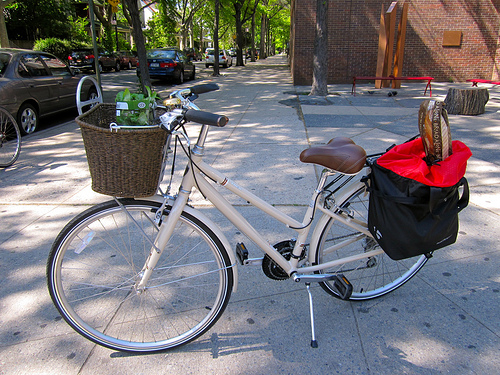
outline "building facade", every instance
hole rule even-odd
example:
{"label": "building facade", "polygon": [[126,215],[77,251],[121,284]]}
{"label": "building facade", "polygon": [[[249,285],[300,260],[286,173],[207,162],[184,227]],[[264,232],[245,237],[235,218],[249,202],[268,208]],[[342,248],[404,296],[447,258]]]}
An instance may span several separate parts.
{"label": "building facade", "polygon": [[[404,1],[409,3],[402,76],[432,76],[437,81],[461,82],[471,78],[500,79],[500,52],[499,48],[500,16],[500,0],[399,0],[397,6],[396,35]],[[381,9],[388,10],[392,0],[331,0],[329,4],[328,19],[329,39],[328,62],[329,66],[328,83],[351,83],[353,76],[374,76],[376,71]],[[290,55],[290,63],[294,85],[310,85],[312,81],[312,66],[316,17],[316,0],[292,0]],[[449,46],[444,43],[444,37],[448,32],[461,33],[459,45]]]}

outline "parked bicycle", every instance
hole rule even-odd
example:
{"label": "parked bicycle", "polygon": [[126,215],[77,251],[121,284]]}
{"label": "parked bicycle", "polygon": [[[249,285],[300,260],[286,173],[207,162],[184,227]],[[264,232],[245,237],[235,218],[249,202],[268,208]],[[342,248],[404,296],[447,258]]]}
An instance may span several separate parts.
{"label": "parked bicycle", "polygon": [[[149,198],[118,198],[93,206],[72,219],[58,235],[50,252],[47,267],[48,286],[52,300],[67,323],[80,334],[97,344],[116,350],[136,352],[151,352],[173,348],[187,343],[201,336],[220,318],[238,281],[238,266],[260,266],[266,276],[274,280],[291,280],[305,285],[309,295],[312,336],[311,346],[316,346],[312,297],[309,287],[315,281],[331,296],[345,300],[367,300],[382,296],[398,288],[414,276],[429,259],[424,255],[397,261],[390,259],[378,245],[367,228],[368,196],[362,177],[370,173],[369,161],[378,157],[367,157],[365,150],[348,138],[335,138],[326,145],[314,147],[302,152],[302,162],[319,164],[325,168],[300,223],[232,181],[219,171],[204,161],[206,140],[210,127],[223,127],[228,121],[227,117],[201,111],[193,102],[198,95],[219,88],[210,84],[176,91],[171,95],[181,106],[161,116],[161,125],[170,134],[164,149],[185,150],[188,160],[180,188],[175,195],[170,195],[170,186]],[[213,182],[229,190],[287,227],[296,231],[296,239],[281,239],[273,246],[214,188]],[[251,258],[244,244],[237,244],[235,251],[219,227],[203,213],[188,204],[190,196],[195,188],[263,251],[264,257]],[[202,124],[196,143],[191,143],[185,129],[189,122]]]}
{"label": "parked bicycle", "polygon": [[13,116],[6,110],[0,107],[0,167],[4,168],[10,166],[18,159],[21,148],[21,135],[19,127]]}

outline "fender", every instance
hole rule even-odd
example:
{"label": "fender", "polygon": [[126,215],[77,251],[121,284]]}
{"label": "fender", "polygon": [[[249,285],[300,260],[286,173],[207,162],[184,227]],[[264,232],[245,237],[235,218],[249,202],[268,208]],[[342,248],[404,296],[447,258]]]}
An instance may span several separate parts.
{"label": "fender", "polygon": [[[215,223],[199,210],[197,210],[191,207],[186,205],[183,210],[185,212],[196,218],[208,226],[219,239],[224,247],[230,259],[233,271],[233,275],[234,279],[232,292],[237,292],[238,278],[238,262],[235,254],[235,250],[232,249],[226,237],[221,230]],[[164,198],[159,195],[143,198],[135,198],[135,200],[145,200],[154,201],[159,203],[163,203]],[[169,198],[167,204],[173,206],[174,200]]]}

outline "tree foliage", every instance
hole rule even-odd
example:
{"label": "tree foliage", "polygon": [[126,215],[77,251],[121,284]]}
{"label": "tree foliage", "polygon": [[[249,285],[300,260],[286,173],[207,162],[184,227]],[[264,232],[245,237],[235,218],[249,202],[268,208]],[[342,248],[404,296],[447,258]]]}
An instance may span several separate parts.
{"label": "tree foliage", "polygon": [[67,38],[71,38],[71,28],[67,20],[71,13],[71,4],[69,1],[47,0],[42,1],[36,0],[18,0],[6,6],[4,13],[10,39],[31,40],[50,37]]}
{"label": "tree foliage", "polygon": [[[213,46],[216,39],[222,49],[236,48],[239,50],[238,63],[242,65],[244,53],[250,48],[260,48],[260,56],[263,58],[277,49],[284,50],[288,42],[290,26],[290,0],[219,0],[219,28],[215,30],[215,0],[149,0],[147,5],[155,10],[144,31],[145,46],[149,48],[162,47],[175,45],[184,48],[189,47],[201,50],[208,46]],[[79,19],[75,12],[74,5],[82,2],[75,0],[0,0],[0,6],[5,9],[5,15],[10,38],[32,40],[54,37],[85,43],[90,43],[87,20]],[[127,48],[128,41],[120,37],[116,47],[116,32],[111,23],[114,14],[111,7],[106,0],[94,0],[94,12],[97,23],[101,28],[98,32],[98,43],[110,50]],[[128,1],[123,0],[119,6],[116,16],[119,23],[132,25],[130,13],[127,5]],[[6,38],[7,32],[2,32],[2,38]],[[0,32],[2,27],[0,15]]]}

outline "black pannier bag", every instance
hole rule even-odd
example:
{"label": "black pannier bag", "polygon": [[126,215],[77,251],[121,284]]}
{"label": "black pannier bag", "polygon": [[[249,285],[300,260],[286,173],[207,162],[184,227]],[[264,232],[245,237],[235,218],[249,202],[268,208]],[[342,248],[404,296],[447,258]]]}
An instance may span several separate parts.
{"label": "black pannier bag", "polygon": [[468,205],[469,189],[467,181],[464,177],[467,161],[471,155],[469,148],[459,141],[453,141],[453,154],[443,161],[430,166],[424,161],[425,153],[421,138],[411,141],[393,148],[376,160],[371,167],[372,171],[367,181],[368,191],[370,192],[368,226],[371,233],[391,259],[398,260],[432,252],[455,242],[458,234],[458,213]]}

